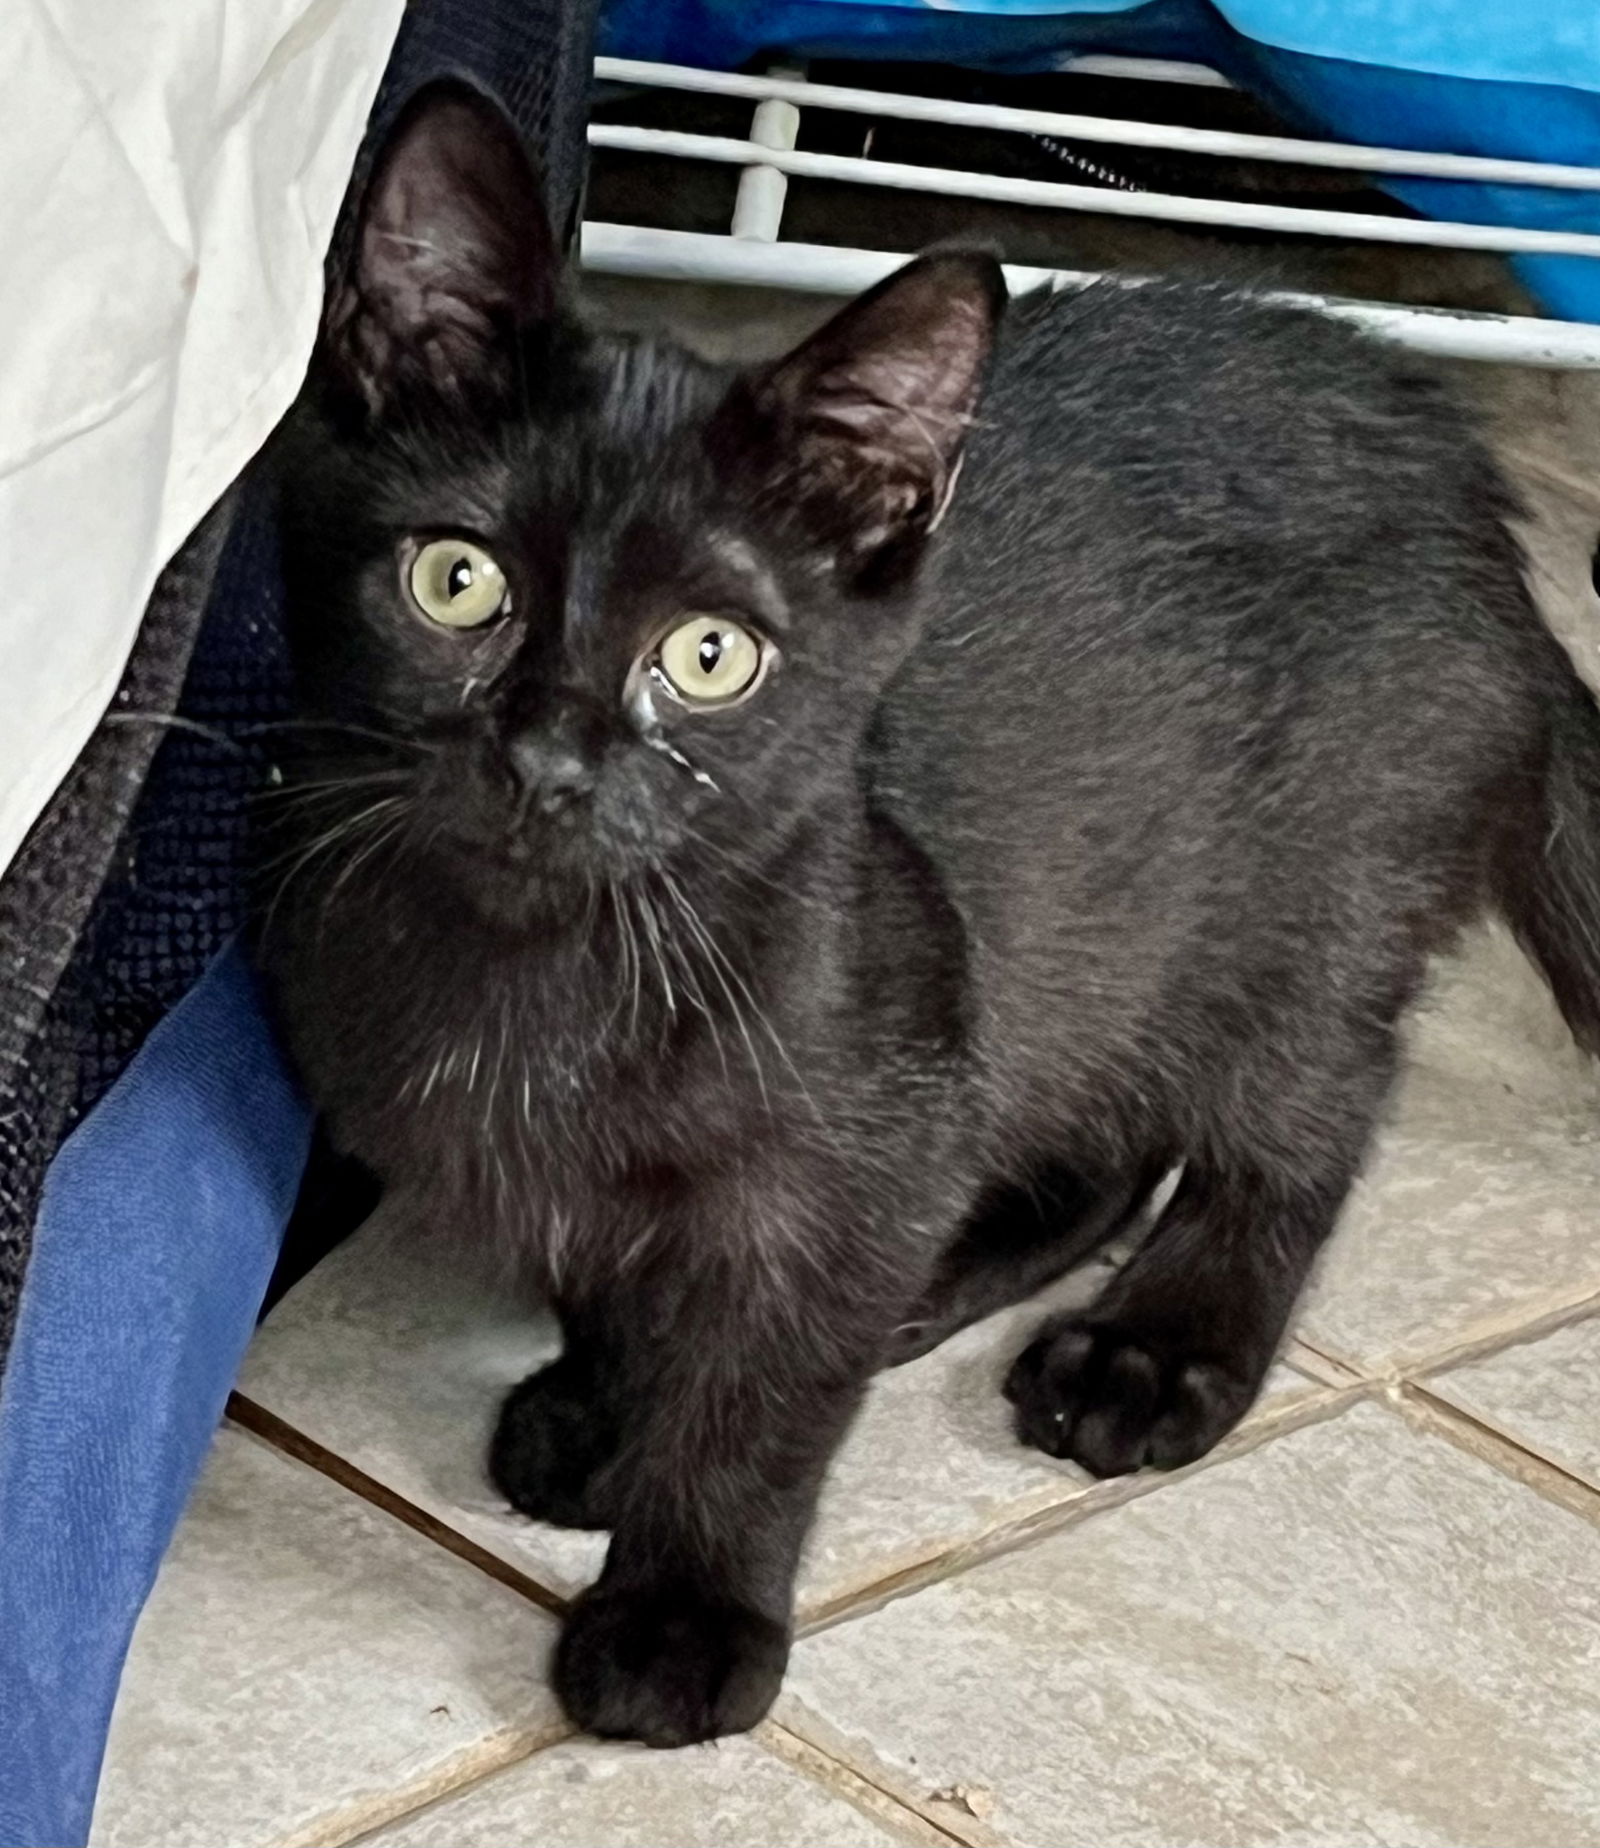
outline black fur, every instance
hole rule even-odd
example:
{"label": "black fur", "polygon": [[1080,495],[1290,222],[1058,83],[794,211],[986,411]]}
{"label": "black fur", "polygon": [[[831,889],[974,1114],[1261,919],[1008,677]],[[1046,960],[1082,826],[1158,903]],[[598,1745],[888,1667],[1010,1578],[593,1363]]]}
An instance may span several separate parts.
{"label": "black fur", "polygon": [[[1411,362],[1325,322],[1210,289],[1100,286],[1003,306],[992,261],[948,252],[908,266],[778,366],[735,376],[658,343],[594,337],[561,311],[530,181],[488,105],[450,86],[425,94],[398,128],[284,457],[287,563],[307,725],[269,862],[260,949],[305,1075],[341,1147],[421,1195],[436,1222],[507,1250],[539,1277],[563,1317],[567,1352],[507,1402],[491,1465],[509,1497],[530,1515],[615,1529],[604,1577],[572,1615],[556,1671],[572,1716],[591,1729],[672,1745],[753,1724],[781,1678],[794,1571],[823,1471],[874,1370],[1034,1287],[1107,1234],[1163,1170],[1184,1173],[1155,1230],[1091,1310],[1043,1330],[1008,1380],[1023,1438],[1103,1473],[1187,1462],[1215,1443],[1248,1407],[1367,1148],[1395,1070],[1395,1029],[1433,951],[1489,904],[1509,911],[1586,1043],[1600,1044],[1600,719],[1525,594],[1506,494],[1462,414]],[[745,705],[712,713],[638,702],[640,657],[686,611],[733,615],[775,645],[779,664]],[[511,613],[480,630],[430,627],[401,588],[406,543],[443,532],[487,545],[511,584]]]}

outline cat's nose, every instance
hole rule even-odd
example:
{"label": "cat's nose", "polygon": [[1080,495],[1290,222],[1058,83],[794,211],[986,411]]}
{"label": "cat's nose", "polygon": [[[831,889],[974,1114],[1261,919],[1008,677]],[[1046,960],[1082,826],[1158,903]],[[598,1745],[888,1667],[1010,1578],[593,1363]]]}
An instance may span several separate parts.
{"label": "cat's nose", "polygon": [[592,763],[569,738],[558,732],[554,735],[525,735],[512,742],[509,753],[514,776],[529,806],[548,815],[591,793],[596,782]]}

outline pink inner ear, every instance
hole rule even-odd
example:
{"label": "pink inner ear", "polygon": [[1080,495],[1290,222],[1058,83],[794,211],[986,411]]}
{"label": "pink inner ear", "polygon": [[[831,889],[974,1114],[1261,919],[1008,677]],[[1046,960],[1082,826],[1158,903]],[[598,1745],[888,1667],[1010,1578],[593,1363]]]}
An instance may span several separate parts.
{"label": "pink inner ear", "polygon": [[374,407],[383,401],[400,373],[420,374],[446,389],[504,368],[498,345],[508,329],[547,318],[556,308],[561,263],[540,199],[538,182],[513,125],[490,99],[462,82],[428,85],[409,101],[381,155],[363,204],[352,275],[330,305],[329,349]]}
{"label": "pink inner ear", "polygon": [[844,311],[769,373],[763,388],[788,433],[789,460],[802,495],[821,495],[855,520],[860,538],[879,544],[910,523],[930,532],[949,506],[966,432],[974,420],[1005,290],[997,265],[989,258],[950,254],[916,261]]}

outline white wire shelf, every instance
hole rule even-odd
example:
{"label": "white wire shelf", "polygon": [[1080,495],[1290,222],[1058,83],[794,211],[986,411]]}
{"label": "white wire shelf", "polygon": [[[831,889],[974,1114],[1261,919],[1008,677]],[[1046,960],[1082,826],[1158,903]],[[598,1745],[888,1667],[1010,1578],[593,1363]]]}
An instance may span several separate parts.
{"label": "white wire shelf", "polygon": [[[1600,168],[1353,145],[923,97],[812,83],[801,78],[727,73],[603,57],[595,62],[595,76],[623,83],[754,100],[772,99],[834,112],[869,114],[887,118],[1189,153],[1395,175],[1600,192]],[[1080,72],[1090,60],[1078,60],[1069,68]],[[1094,60],[1096,66],[1118,61]]]}
{"label": "white wire shelf", "polygon": [[1600,257],[1600,234],[1553,231],[1207,199],[1152,192],[1138,192],[771,147],[751,141],[677,131],[604,124],[589,128],[592,147],[749,167],[761,165],[787,175],[953,197],[1188,223],[1490,252]]}
{"label": "white wire shelf", "polygon": [[[580,253],[583,268],[598,274],[779,289],[848,297],[869,287],[909,260],[902,254],[777,241],[750,240],[590,221],[582,227]],[[1600,328],[1571,322],[1433,308],[1414,308],[1306,293],[1270,291],[1267,299],[1314,310],[1349,322],[1374,335],[1443,358],[1508,362],[1540,367],[1600,369]],[[1012,294],[1044,286],[1077,286],[1108,279],[1095,272],[1008,264],[1003,266]],[[1146,279],[1118,276],[1109,279],[1133,288]]]}
{"label": "white wire shelf", "polygon": [[[603,57],[594,74],[609,82],[750,100],[755,106],[749,139],[612,124],[591,124],[592,147],[737,166],[743,171],[729,236],[597,223],[584,225],[581,250],[584,267],[602,273],[844,294],[858,292],[905,261],[905,254],[792,243],[780,237],[788,179],[801,177],[927,194],[1175,222],[1428,247],[1600,259],[1600,235],[1513,225],[1485,225],[1151,193],[818,153],[795,147],[804,106],[897,119],[1383,174],[1600,192],[1600,169],[1242,134],[813,84],[791,69],[755,76]],[[1412,307],[1276,292],[1274,298],[1352,322],[1373,335],[1444,357],[1561,367],[1600,368],[1600,327],[1531,317]],[[1070,69],[1144,79],[1199,82],[1205,67],[1097,57],[1067,61]],[[1093,281],[1087,272],[1006,265],[1012,289]]]}

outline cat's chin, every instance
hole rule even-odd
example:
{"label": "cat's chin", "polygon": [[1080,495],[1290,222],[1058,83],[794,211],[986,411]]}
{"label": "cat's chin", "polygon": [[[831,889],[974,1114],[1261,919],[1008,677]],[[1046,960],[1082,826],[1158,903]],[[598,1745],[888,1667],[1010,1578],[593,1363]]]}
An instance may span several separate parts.
{"label": "cat's chin", "polygon": [[491,849],[477,842],[445,841],[434,844],[436,871],[460,907],[486,927],[499,932],[547,931],[577,924],[593,913],[608,886],[626,879],[632,869],[602,861],[594,853],[553,843],[515,840]]}
{"label": "cat's chin", "polygon": [[466,878],[458,877],[452,882],[467,911],[486,927],[501,931],[547,930],[577,923],[593,904],[591,879],[579,869],[508,865],[486,866],[478,864]]}

